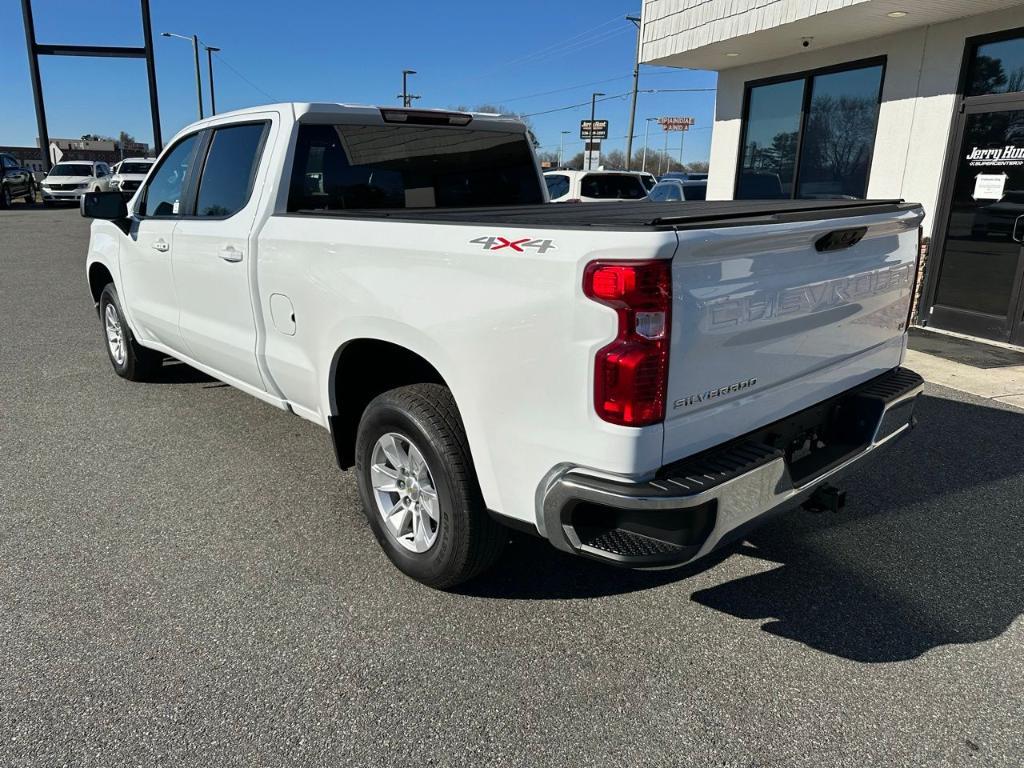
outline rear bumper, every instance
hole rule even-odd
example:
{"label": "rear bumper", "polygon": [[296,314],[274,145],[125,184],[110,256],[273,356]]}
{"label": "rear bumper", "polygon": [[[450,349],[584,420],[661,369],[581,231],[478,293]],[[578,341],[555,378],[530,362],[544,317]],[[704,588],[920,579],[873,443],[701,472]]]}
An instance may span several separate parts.
{"label": "rear bumper", "polygon": [[661,469],[652,480],[640,483],[626,483],[597,478],[573,468],[562,470],[548,486],[543,498],[543,525],[549,539],[559,549],[631,567],[664,567],[684,564],[705,555],[775,511],[786,509],[807,499],[817,488],[837,477],[913,427],[915,402],[923,387],[922,377],[906,369],[896,369],[867,383],[750,434]]}

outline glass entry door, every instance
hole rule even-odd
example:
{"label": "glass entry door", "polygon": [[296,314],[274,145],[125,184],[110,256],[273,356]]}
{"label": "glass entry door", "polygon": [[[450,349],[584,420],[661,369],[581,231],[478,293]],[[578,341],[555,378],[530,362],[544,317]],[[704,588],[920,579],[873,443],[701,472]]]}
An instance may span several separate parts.
{"label": "glass entry door", "polygon": [[953,166],[955,174],[930,323],[940,328],[1013,343],[1024,343],[1024,302],[1021,297],[1024,278],[1024,204],[1024,99],[997,104],[968,105],[959,124],[959,153]]}

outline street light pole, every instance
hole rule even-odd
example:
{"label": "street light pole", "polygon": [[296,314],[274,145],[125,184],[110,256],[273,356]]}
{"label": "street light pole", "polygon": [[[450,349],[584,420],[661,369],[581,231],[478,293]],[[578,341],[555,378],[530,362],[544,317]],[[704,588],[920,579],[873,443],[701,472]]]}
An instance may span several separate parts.
{"label": "street light pole", "polygon": [[558,157],[558,167],[561,168],[563,164],[563,156],[564,136],[573,133],[570,131],[561,131],[560,138]]}
{"label": "street light pole", "polygon": [[208,66],[208,76],[210,93],[211,115],[216,115],[215,97],[214,78],[212,62],[212,53],[220,51],[220,48],[211,46],[204,46],[207,52]]}
{"label": "street light pole", "polygon": [[200,119],[204,118],[201,80],[201,76],[199,52],[199,41],[197,35],[188,36],[167,32],[162,32],[161,35],[165,37],[172,37],[191,41],[193,46],[197,94],[198,108],[198,115]]}
{"label": "street light pole", "polygon": [[597,97],[607,95],[603,93],[596,92],[592,94],[592,104],[589,137],[588,135],[589,142],[585,144],[585,160],[586,170],[593,170],[592,165],[592,150],[586,149],[586,147],[591,146],[593,143],[596,101]]}
{"label": "street light pole", "polygon": [[637,31],[637,37],[636,54],[634,62],[632,94],[629,127],[626,152],[626,171],[631,170],[632,152],[637,101],[641,45],[641,19],[633,16],[627,16],[626,19],[636,25]]}

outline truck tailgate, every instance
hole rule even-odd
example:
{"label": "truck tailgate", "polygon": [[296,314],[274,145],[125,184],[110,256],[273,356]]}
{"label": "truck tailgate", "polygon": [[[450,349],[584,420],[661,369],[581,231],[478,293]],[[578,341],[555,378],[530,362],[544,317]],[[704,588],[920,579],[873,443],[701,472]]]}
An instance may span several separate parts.
{"label": "truck tailgate", "polygon": [[681,231],[673,266],[673,315],[663,458],[666,464],[758,428],[842,392],[900,364],[917,261],[920,208],[897,213],[833,218],[824,210],[813,220]]}

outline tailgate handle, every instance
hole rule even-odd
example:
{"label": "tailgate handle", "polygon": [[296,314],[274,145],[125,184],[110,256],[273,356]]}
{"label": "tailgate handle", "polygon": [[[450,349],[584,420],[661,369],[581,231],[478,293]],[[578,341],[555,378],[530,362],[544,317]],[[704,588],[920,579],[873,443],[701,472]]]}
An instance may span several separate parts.
{"label": "tailgate handle", "polygon": [[829,252],[841,250],[853,247],[859,243],[867,233],[868,227],[860,227],[851,229],[837,230],[833,231],[822,237],[817,240],[815,245],[818,252]]}

